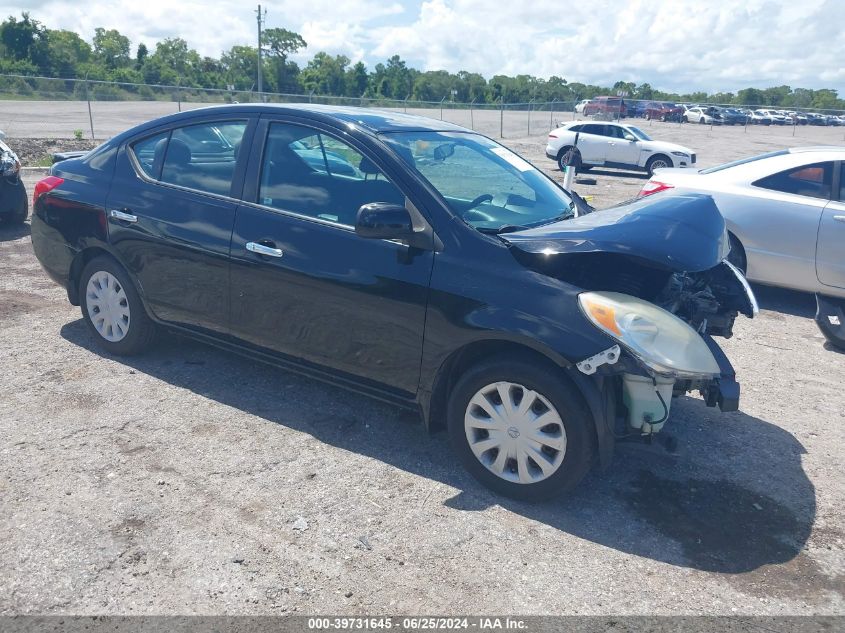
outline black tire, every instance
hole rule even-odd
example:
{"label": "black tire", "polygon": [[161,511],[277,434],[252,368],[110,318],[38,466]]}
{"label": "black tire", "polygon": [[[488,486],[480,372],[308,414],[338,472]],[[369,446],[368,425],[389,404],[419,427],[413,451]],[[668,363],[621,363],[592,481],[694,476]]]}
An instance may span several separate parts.
{"label": "black tire", "polygon": [[[658,154],[651,157],[646,164],[646,169],[649,177],[653,176],[655,169],[664,168],[673,168],[673,162],[667,156]],[[658,164],[662,162],[666,164]]]}
{"label": "black tire", "polygon": [[[82,314],[89,330],[99,346],[110,354],[125,356],[137,354],[150,347],[155,337],[156,327],[148,315],[134,284],[122,266],[110,257],[101,256],[93,259],[85,267],[80,275],[79,294]],[[106,272],[116,278],[125,295],[125,304],[128,308],[129,318],[126,323],[126,332],[122,339],[115,341],[108,340],[98,330],[91,318],[88,307],[89,299],[87,289],[90,278],[99,272]]]}
{"label": "black tire", "polygon": [[575,168],[575,172],[576,174],[583,170],[580,152],[574,146],[569,146],[562,148],[558,155],[558,165],[561,171],[564,171],[564,169],[568,164]]}
{"label": "black tire", "polygon": [[[593,422],[578,390],[567,381],[558,368],[531,358],[499,357],[475,366],[463,375],[450,393],[447,413],[448,429],[453,449],[464,466],[478,481],[498,494],[524,501],[536,501],[550,498],[566,493],[576,486],[588,471],[595,451]],[[564,427],[566,443],[562,461],[556,470],[546,478],[534,483],[520,483],[506,480],[491,472],[473,453],[465,430],[464,419],[471,399],[483,388],[499,381],[506,381],[519,384],[542,395],[556,410]]]}
{"label": "black tire", "polygon": [[17,200],[12,204],[13,210],[6,216],[8,225],[18,226],[24,224],[28,217],[28,198],[25,189],[19,181],[11,195],[17,194]]}
{"label": "black tire", "polygon": [[698,123],[703,125],[706,124],[706,123],[703,117],[701,117],[700,119],[699,117]]}
{"label": "black tire", "polygon": [[729,235],[731,248],[727,260],[737,268],[745,275],[747,271],[747,260],[744,248],[736,236],[731,233]]}
{"label": "black tire", "polygon": [[685,114],[682,118],[682,122],[685,123],[689,123],[689,120],[687,116]]}

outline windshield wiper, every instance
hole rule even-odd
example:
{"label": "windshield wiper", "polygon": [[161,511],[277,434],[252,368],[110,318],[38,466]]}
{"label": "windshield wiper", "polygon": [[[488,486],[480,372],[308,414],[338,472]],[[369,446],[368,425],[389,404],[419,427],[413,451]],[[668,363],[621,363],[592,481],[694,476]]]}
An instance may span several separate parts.
{"label": "windshield wiper", "polygon": [[476,227],[478,231],[487,234],[499,234],[525,230],[530,227],[519,225],[506,224],[497,228],[485,227]]}

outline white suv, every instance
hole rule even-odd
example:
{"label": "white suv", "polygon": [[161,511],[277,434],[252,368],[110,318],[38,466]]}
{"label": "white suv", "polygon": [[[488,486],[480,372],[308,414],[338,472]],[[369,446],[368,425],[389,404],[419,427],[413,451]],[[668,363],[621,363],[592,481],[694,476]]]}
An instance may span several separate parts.
{"label": "white suv", "polygon": [[584,171],[594,166],[600,166],[632,170],[646,171],[650,175],[658,168],[691,167],[695,165],[696,155],[691,149],[671,143],[653,140],[641,130],[633,125],[612,123],[570,122],[549,133],[546,155],[557,162],[562,170],[567,164],[575,166],[576,171]]}

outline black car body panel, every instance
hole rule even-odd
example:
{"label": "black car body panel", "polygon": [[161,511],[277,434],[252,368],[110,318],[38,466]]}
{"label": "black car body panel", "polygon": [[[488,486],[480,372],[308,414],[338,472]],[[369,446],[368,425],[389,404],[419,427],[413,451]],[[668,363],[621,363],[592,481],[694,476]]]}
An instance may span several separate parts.
{"label": "black car body panel", "polygon": [[646,261],[656,266],[675,271],[696,272],[713,268],[726,257],[729,248],[724,220],[710,195],[690,194],[651,201],[646,198],[583,216],[534,229],[506,234],[502,238],[514,247],[530,253],[552,255],[594,253],[612,253]]}
{"label": "black car body panel", "polygon": [[[522,260],[527,257],[600,257],[592,268],[607,268],[623,259],[660,271],[649,296],[644,288],[626,288],[653,301],[676,273],[712,270],[726,254],[725,224],[709,196],[646,199],[543,227],[501,235],[482,234],[454,215],[435,189],[384,141],[382,135],[409,130],[468,132],[451,124],[388,112],[305,105],[226,105],[176,114],[128,130],[84,156],[57,162],[50,172],[65,182],[39,198],[33,212],[32,241],[37,257],[50,276],[67,289],[70,302],[79,304],[79,276],[87,260],[107,252],[130,273],[149,315],[157,324],[394,403],[419,406],[428,425],[437,425],[454,368],[466,360],[497,350],[527,349],[553,362],[579,384],[595,420],[603,464],[608,461],[613,442],[613,415],[607,413],[611,395],[602,376],[585,377],[573,365],[614,345],[615,341],[587,320],[577,304],[580,292],[603,287],[585,275],[577,282]],[[393,240],[363,239],[347,227],[270,208],[259,199],[259,175],[268,126],[271,122],[297,124],[341,139],[378,167],[401,192],[426,229],[423,247]],[[146,178],[126,147],[134,141],[187,124],[235,118],[248,121],[228,196],[175,186]],[[258,243],[281,253],[276,259],[249,250],[248,243]],[[132,223],[111,215],[115,211],[138,216]],[[730,323],[737,307],[725,305]]]}

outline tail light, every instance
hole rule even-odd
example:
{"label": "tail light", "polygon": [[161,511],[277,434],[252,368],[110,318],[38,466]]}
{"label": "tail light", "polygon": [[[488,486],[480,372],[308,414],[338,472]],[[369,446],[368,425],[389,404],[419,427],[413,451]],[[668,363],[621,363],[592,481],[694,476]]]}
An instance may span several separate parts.
{"label": "tail light", "polygon": [[33,201],[33,209],[42,194],[45,194],[51,191],[63,183],[65,179],[55,176],[48,176],[40,181],[34,186]]}
{"label": "tail light", "polygon": [[637,197],[639,198],[651,195],[674,188],[674,185],[654,180],[649,180],[642,188]]}

